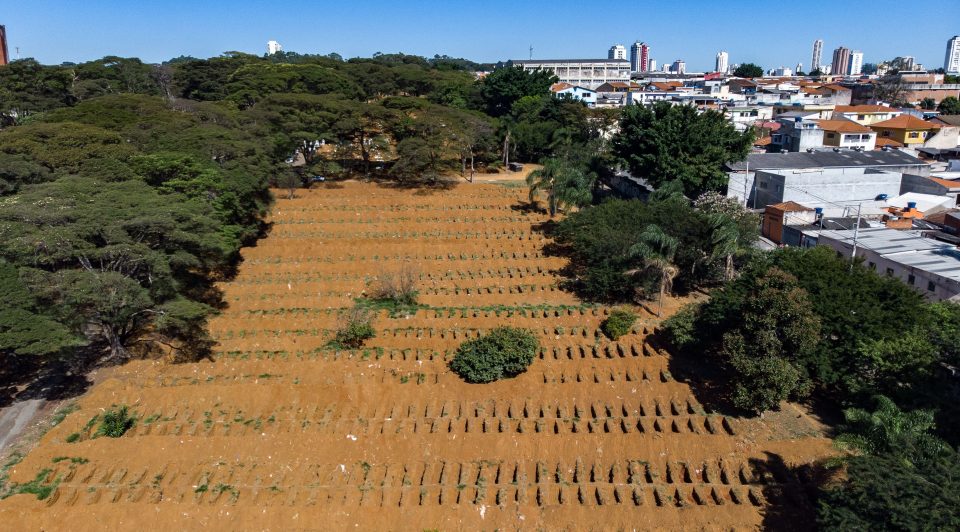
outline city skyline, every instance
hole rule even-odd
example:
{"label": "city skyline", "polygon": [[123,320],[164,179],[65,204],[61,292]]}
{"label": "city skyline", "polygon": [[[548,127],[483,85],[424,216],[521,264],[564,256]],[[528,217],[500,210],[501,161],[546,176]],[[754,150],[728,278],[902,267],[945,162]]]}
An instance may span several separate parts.
{"label": "city skyline", "polygon": [[[290,25],[288,13],[272,8],[270,3],[253,0],[196,3],[174,0],[158,5],[131,6],[118,0],[92,0],[83,4],[53,0],[38,0],[24,4],[0,0],[1,24],[6,24],[11,57],[33,57],[43,63],[82,62],[110,55],[137,57],[149,62],[158,62],[182,55],[208,58],[231,50],[263,55],[268,39],[282,42],[285,50],[306,53],[337,53],[345,57],[368,57],[377,52],[402,52],[430,57],[439,54],[485,62],[528,58],[530,45],[537,59],[605,57],[612,43],[646,42],[656,56],[684,59],[690,71],[712,71],[718,49],[728,51],[730,64],[757,63],[767,70],[810,60],[810,44],[821,38],[829,51],[841,45],[864,52],[863,62],[872,63],[910,55],[930,69],[942,66],[945,42],[958,32],[950,17],[933,17],[915,29],[888,15],[891,9],[901,9],[893,2],[874,2],[868,9],[817,1],[794,21],[801,31],[784,32],[778,21],[757,13],[754,31],[730,32],[727,24],[716,24],[736,14],[730,6],[698,1],[676,5],[671,3],[657,4],[639,25],[627,18],[607,22],[605,11],[582,11],[582,4],[564,1],[515,4],[496,0],[484,3],[463,1],[418,3],[419,10],[406,5],[372,1],[361,6],[330,4],[316,11],[319,25]],[[933,0],[927,8],[947,12],[957,7],[957,0]],[[845,22],[854,16],[871,31],[858,31]],[[827,21],[815,14],[821,4],[836,15]],[[430,27],[430,32],[410,31],[410,27]],[[577,35],[577,39],[556,39],[556,35]],[[470,26],[461,25],[469,14]],[[589,24],[593,18],[605,24]],[[903,38],[889,37],[893,31]]]}

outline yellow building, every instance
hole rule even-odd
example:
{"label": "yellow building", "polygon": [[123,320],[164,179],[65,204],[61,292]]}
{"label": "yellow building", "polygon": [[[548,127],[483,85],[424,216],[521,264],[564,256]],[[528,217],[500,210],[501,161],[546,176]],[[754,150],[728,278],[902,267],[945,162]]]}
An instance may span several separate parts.
{"label": "yellow building", "polygon": [[929,138],[938,132],[941,126],[934,123],[922,120],[912,115],[903,114],[894,118],[869,125],[870,128],[877,132],[878,138],[877,145],[883,145],[879,140],[886,139],[895,141],[905,146],[923,144]]}

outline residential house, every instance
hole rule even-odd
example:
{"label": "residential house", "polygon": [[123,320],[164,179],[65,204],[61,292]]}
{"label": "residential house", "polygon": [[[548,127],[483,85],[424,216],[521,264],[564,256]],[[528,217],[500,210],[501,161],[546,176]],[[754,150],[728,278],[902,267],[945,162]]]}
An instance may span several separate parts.
{"label": "residential house", "polygon": [[919,119],[910,115],[901,114],[897,117],[868,125],[878,134],[878,139],[886,139],[897,143],[903,146],[909,146],[922,145],[940,129],[941,125]]}
{"label": "residential house", "polygon": [[834,111],[833,118],[850,120],[862,125],[867,126],[894,118],[903,114],[899,110],[889,107],[877,105],[837,105]]}
{"label": "residential house", "polygon": [[852,89],[836,84],[828,84],[819,87],[820,91],[830,98],[836,106],[850,105],[852,98]]}
{"label": "residential house", "polygon": [[791,244],[783,241],[783,228],[788,225],[809,224],[815,223],[817,219],[817,214],[815,210],[792,201],[789,201],[765,206],[761,229],[761,235],[778,244]]}
{"label": "residential house", "polygon": [[871,150],[875,149],[877,135],[875,131],[867,127],[846,119],[841,119],[837,120],[817,120],[819,127],[824,131],[823,146],[829,146],[843,148]]}
{"label": "residential house", "polygon": [[633,82],[615,81],[600,84],[596,89],[597,92],[604,93],[622,93],[641,90],[641,86],[638,84]]}
{"label": "residential house", "polygon": [[551,86],[550,91],[557,97],[564,97],[564,96],[583,101],[589,107],[594,107],[597,102],[597,91],[591,90],[583,87],[561,82]]}
{"label": "residential house", "polygon": [[769,106],[757,105],[750,105],[746,106],[729,106],[723,110],[738,131],[745,131],[754,125],[758,120],[765,121],[771,120],[773,116],[773,108]]}
{"label": "residential house", "polygon": [[911,230],[897,230],[884,227],[870,227],[857,230],[823,230],[818,237],[819,245],[830,247],[843,257],[851,257],[856,243],[856,256],[862,258],[864,265],[880,274],[896,278],[913,287],[927,298],[934,301],[960,299],[960,250],[956,245],[924,237],[921,231]]}
{"label": "residential house", "polygon": [[820,128],[817,120],[811,119],[817,116],[815,113],[795,112],[781,114],[776,120],[782,125],[777,131],[771,135],[771,141],[768,147],[768,151],[775,152],[785,151],[790,152],[798,152],[823,147],[824,130]]}
{"label": "residential house", "polygon": [[836,106],[832,103],[808,103],[802,102],[791,102],[774,104],[774,117],[776,118],[784,114],[793,113],[803,113],[806,115],[816,114],[814,118],[827,119],[831,117]]}

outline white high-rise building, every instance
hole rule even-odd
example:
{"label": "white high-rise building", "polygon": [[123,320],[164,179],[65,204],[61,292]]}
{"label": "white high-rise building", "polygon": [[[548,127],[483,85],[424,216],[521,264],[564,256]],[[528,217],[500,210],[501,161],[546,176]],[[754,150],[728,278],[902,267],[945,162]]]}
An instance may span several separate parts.
{"label": "white high-rise building", "polygon": [[798,63],[795,68],[795,74],[800,74],[798,73],[803,72],[803,67],[802,63]]}
{"label": "white high-rise building", "polygon": [[816,70],[821,69],[821,58],[822,54],[823,40],[817,38],[813,45],[813,51],[811,65],[811,72]]}
{"label": "white high-rise building", "polygon": [[609,49],[608,55],[608,59],[621,60],[627,60],[627,51],[625,46],[620,44],[616,44]]}
{"label": "white high-rise building", "polygon": [[274,40],[267,41],[267,51],[268,55],[273,55],[277,53],[282,51],[282,47],[280,43]]}
{"label": "white high-rise building", "polygon": [[946,49],[946,53],[943,67],[946,73],[955,75],[960,73],[960,35],[957,35],[948,40]]}
{"label": "white high-rise building", "polygon": [[648,71],[653,72],[657,70],[657,61],[654,59],[649,59],[648,64]]}
{"label": "white high-rise building", "polygon": [[859,75],[862,73],[863,59],[863,52],[855,50],[850,53],[848,72],[849,75]]}
{"label": "white high-rise building", "polygon": [[676,59],[670,68],[670,72],[678,74],[685,74],[685,68],[686,70],[685,62],[680,59]]}
{"label": "white high-rise building", "polygon": [[729,61],[729,54],[725,51],[721,51],[716,54],[715,71],[717,72],[724,73],[728,73]]}

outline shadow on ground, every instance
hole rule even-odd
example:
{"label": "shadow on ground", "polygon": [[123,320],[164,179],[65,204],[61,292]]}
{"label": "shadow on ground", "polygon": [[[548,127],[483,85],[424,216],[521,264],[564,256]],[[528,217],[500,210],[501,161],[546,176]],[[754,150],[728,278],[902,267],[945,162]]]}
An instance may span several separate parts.
{"label": "shadow on ground", "polygon": [[38,357],[8,356],[4,361],[0,374],[0,409],[19,401],[37,399],[56,401],[72,398],[85,393],[92,383],[86,376],[84,371],[65,360],[44,361]]}

